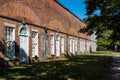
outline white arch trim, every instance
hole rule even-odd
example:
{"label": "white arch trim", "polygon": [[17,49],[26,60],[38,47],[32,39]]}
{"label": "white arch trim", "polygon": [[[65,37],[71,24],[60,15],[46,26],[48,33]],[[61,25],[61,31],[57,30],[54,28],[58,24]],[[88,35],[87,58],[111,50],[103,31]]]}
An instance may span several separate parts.
{"label": "white arch trim", "polygon": [[26,29],[27,27],[28,33],[28,38],[30,35],[30,28],[29,30],[28,26],[24,25],[22,25],[19,27],[18,34],[20,37],[20,32],[21,28],[25,27]]}

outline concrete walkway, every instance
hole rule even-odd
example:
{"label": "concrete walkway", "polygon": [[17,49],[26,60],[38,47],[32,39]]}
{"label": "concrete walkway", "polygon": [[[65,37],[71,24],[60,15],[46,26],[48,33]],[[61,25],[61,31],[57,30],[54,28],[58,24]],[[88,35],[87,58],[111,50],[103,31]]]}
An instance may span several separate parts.
{"label": "concrete walkway", "polygon": [[120,57],[114,57],[113,60],[110,72],[109,76],[109,80],[120,80]]}

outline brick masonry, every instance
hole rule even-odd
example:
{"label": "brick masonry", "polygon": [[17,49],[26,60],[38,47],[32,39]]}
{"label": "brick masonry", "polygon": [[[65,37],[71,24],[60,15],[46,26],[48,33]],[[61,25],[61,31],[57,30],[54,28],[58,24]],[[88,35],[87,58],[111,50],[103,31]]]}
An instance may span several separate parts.
{"label": "brick masonry", "polygon": [[[64,8],[54,0],[0,0],[0,14],[11,17],[16,18],[22,20],[24,19],[25,20],[28,22],[30,22],[41,26],[45,26],[50,28],[53,29],[58,30],[71,34],[82,37],[83,38],[90,39],[90,36],[88,36],[85,34],[80,33],[78,32],[81,28],[86,27],[86,24],[81,21],[81,20],[77,18]],[[20,57],[19,56],[19,48],[20,44],[19,35],[19,29],[21,25],[21,23],[19,23],[9,20],[1,18],[0,19],[0,52],[0,57],[3,58],[4,58],[4,41],[5,37],[4,36],[5,30],[4,23],[8,23],[16,25],[15,26],[15,33],[16,51],[16,56]],[[28,26],[30,32],[29,41],[29,45],[32,45],[32,38],[31,34],[33,29],[38,31],[38,37],[41,37],[41,35],[44,30],[36,27],[27,25],[27,28]],[[40,54],[41,50],[40,39],[38,39],[38,45],[39,43],[38,50],[39,54],[42,58],[41,52]],[[32,53],[32,46],[29,46],[29,55],[31,59]],[[48,36],[50,36],[51,31],[48,31]],[[50,43],[50,39],[48,39],[48,43]],[[51,32],[55,34],[57,33]],[[64,35],[63,35],[63,36],[67,37]],[[48,51],[49,53],[49,50]]]}

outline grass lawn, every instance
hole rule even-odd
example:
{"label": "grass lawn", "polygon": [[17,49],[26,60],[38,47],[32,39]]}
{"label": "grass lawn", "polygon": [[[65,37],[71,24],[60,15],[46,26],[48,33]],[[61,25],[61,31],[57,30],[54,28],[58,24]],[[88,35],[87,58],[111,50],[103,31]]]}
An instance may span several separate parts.
{"label": "grass lawn", "polygon": [[112,57],[118,55],[116,56],[120,56],[120,53],[116,53],[110,52],[108,51],[107,53],[103,52],[92,53],[79,55],[73,57],[67,58],[63,58],[52,61],[43,62],[37,63],[30,65],[19,66],[3,69],[0,70],[0,80],[107,80],[108,76],[108,74],[112,60]]}

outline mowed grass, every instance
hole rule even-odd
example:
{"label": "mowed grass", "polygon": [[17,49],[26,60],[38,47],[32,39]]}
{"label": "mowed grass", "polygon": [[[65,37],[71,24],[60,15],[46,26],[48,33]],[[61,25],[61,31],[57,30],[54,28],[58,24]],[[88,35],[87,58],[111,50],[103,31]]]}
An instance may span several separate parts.
{"label": "mowed grass", "polygon": [[110,67],[112,61],[112,57],[118,55],[116,56],[120,56],[120,53],[111,52],[107,51],[109,52],[100,52],[78,55],[73,57],[67,58],[62,58],[52,61],[41,62],[29,65],[20,66],[10,67],[12,68],[1,69],[0,72],[0,80],[106,80],[108,79],[108,75]]}

